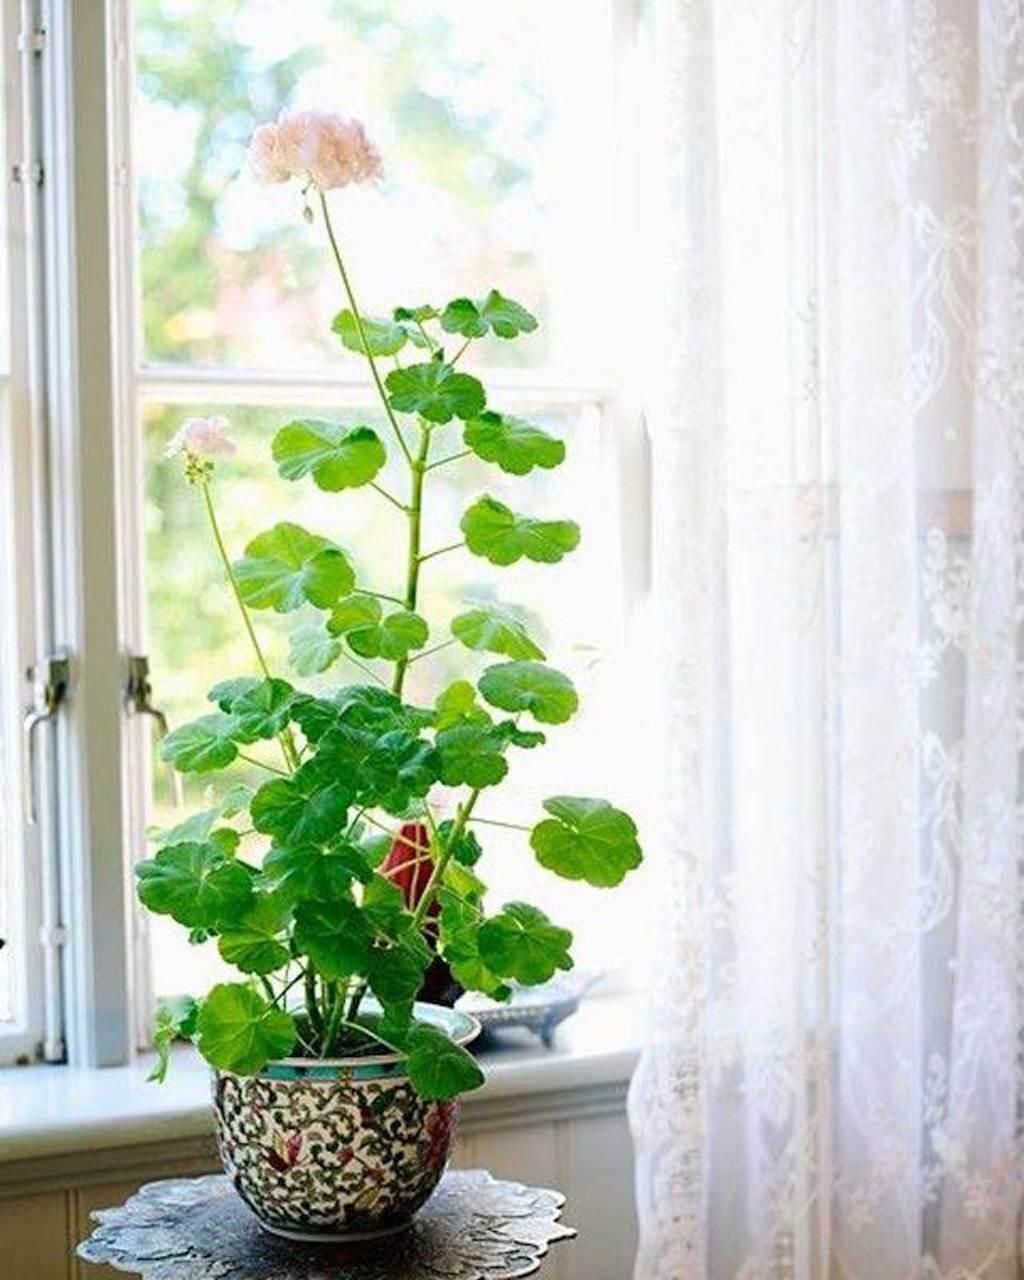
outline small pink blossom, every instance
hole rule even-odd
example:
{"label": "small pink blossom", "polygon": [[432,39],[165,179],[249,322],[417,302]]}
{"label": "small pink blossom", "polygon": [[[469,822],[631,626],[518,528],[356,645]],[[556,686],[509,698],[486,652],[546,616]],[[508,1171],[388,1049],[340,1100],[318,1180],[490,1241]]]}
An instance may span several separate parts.
{"label": "small pink blossom", "polygon": [[255,131],[248,151],[248,166],[254,177],[262,183],[281,183],[295,177],[311,180],[321,191],[373,181],[382,175],[383,170],[380,156],[361,123],[334,113],[305,111],[281,114],[276,124],[265,124]]}
{"label": "small pink blossom", "polygon": [[183,452],[198,456],[212,457],[233,455],[237,450],[237,445],[227,434],[228,424],[227,419],[221,415],[208,418],[189,418],[184,421],[168,446],[166,452],[166,456],[173,456]]}

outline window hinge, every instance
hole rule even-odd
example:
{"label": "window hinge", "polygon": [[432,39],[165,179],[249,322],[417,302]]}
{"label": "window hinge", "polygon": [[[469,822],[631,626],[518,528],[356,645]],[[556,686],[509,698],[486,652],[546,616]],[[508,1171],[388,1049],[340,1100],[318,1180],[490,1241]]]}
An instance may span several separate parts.
{"label": "window hinge", "polygon": [[44,177],[43,163],[37,162],[16,162],[12,167],[11,177],[14,182],[21,185],[42,185]]}
{"label": "window hinge", "polygon": [[40,931],[40,943],[44,948],[53,949],[60,949],[66,945],[67,937],[66,929],[62,926],[41,926]]}
{"label": "window hinge", "polygon": [[41,54],[45,51],[47,44],[47,31],[43,28],[38,28],[28,32],[23,32],[19,35],[17,45],[18,51],[23,53],[28,52]]}
{"label": "window hinge", "polygon": [[32,699],[22,718],[24,751],[22,763],[26,822],[34,826],[37,821],[36,778],[36,732],[42,723],[54,720],[68,693],[70,678],[70,664],[67,655],[61,652],[46,657],[25,673],[33,685]]}
{"label": "window hinge", "polygon": [[153,692],[149,671],[149,661],[147,655],[129,655],[127,662],[128,669],[125,690],[125,707],[131,714],[151,716],[160,736],[165,736],[168,730],[167,720],[164,712],[152,703]]}

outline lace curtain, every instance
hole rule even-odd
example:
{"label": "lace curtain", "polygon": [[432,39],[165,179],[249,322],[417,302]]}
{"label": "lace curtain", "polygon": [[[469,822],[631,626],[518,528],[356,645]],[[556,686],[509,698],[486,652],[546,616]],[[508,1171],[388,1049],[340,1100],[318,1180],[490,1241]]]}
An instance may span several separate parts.
{"label": "lace curtain", "polygon": [[671,904],[650,1041],[631,1094],[642,1237],[636,1280],[1010,1280],[1023,1274],[1020,1248],[1024,1013],[1021,862],[1022,616],[1024,597],[1024,6],[1021,0],[658,0],[655,6],[665,152],[658,180],[666,195],[660,282],[668,310],[655,434],[657,592],[663,616],[668,817],[663,843]]}

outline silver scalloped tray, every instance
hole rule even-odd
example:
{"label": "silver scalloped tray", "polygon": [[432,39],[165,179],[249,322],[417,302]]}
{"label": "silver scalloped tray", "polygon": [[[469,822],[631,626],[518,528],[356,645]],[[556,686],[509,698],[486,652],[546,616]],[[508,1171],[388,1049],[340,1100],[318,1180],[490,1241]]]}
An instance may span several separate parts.
{"label": "silver scalloped tray", "polygon": [[559,978],[541,986],[526,987],[512,982],[513,994],[510,1001],[501,1003],[473,993],[463,996],[456,1004],[457,1010],[473,1014],[479,1021],[483,1030],[476,1046],[485,1046],[488,1041],[499,1040],[502,1032],[514,1029],[522,1029],[537,1035],[547,1048],[552,1048],[555,1029],[578,1010],[582,998],[600,980],[601,974],[590,973]]}

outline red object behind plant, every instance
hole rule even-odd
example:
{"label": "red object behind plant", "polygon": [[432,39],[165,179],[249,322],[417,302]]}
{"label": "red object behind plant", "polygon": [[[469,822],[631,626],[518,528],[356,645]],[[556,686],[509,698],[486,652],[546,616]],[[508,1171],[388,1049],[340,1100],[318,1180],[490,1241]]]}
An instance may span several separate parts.
{"label": "red object behind plant", "polygon": [[[393,882],[402,892],[407,908],[415,910],[427,888],[435,866],[429,855],[430,839],[427,825],[410,821],[401,825],[398,835],[381,865],[381,873]],[[436,898],[431,904],[427,913],[429,919],[435,920],[441,910]]]}

